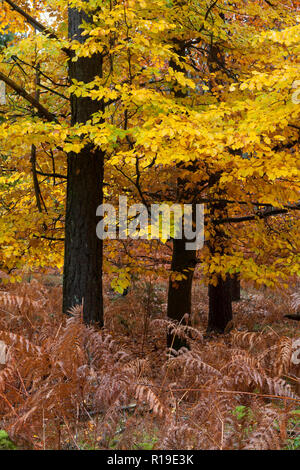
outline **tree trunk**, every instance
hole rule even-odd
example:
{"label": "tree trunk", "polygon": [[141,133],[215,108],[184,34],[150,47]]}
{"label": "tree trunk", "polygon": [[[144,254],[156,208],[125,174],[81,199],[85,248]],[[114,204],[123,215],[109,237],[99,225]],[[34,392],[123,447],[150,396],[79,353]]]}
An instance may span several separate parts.
{"label": "tree trunk", "polygon": [[[183,274],[186,278],[179,281],[173,281],[170,277],[168,289],[168,298],[167,315],[170,320],[174,320],[180,322],[185,314],[191,314],[192,300],[192,284],[196,261],[197,254],[195,250],[186,250],[185,245],[187,241],[183,235],[183,239],[173,239],[173,247],[171,267],[171,271]],[[177,186],[177,195],[179,202],[189,202],[189,198],[192,198],[185,188],[187,181],[178,177]],[[167,334],[167,346],[177,350],[188,345],[185,340],[175,335]],[[184,57],[185,53],[184,43],[176,42],[174,38],[174,50],[180,58]],[[175,61],[172,58],[169,65],[176,71],[185,73],[185,70]],[[185,91],[179,88],[174,91],[174,96],[179,99],[187,96]],[[179,163],[177,168],[184,168],[184,164]],[[184,226],[183,231],[184,234]]]}
{"label": "tree trunk", "polygon": [[233,275],[230,280],[231,284],[231,295],[232,301],[238,301],[241,299],[240,284],[240,278],[238,273],[237,273]]}
{"label": "tree trunk", "polygon": [[[85,323],[92,323],[103,324],[102,270],[103,256],[103,242],[96,237],[96,208],[103,202],[103,179],[104,153],[91,144],[84,147],[79,154],[72,152],[68,154],[68,169],[65,235],[65,247],[63,293],[63,309],[65,313],[74,306],[83,303],[83,315]],[[87,83],[92,81],[97,76],[102,76],[102,55],[96,54],[88,58],[80,58],[75,62],[69,61],[69,78]],[[83,98],[71,95],[71,126],[80,123],[85,123],[95,112],[103,110],[103,102],[94,101],[89,98]],[[69,37],[83,43],[88,36],[82,36],[80,27],[83,21],[89,22],[90,18],[86,14],[70,7],[69,12]]]}
{"label": "tree trunk", "polygon": [[[186,250],[185,246],[186,240],[173,239],[173,250],[171,270],[184,275],[187,278],[179,281],[174,281],[170,278],[169,282],[168,297],[168,303],[167,314],[169,319],[180,322],[185,314],[191,314],[191,304],[192,298],[191,294],[194,271],[196,264],[196,250]],[[178,337],[173,335],[168,335],[167,340],[167,346],[177,350],[186,345],[185,341]]]}
{"label": "tree trunk", "polygon": [[[212,332],[223,333],[227,325],[232,319],[231,277],[227,272],[225,281],[220,274],[217,277],[217,285],[215,286],[209,280],[208,296],[209,294],[209,310],[207,332]],[[219,186],[219,180],[222,173],[216,173],[210,177],[209,185],[212,194],[216,201],[212,202],[208,205],[208,212],[210,220],[214,220],[226,216],[227,212],[227,206],[226,202],[222,201],[223,191]],[[228,250],[230,246],[230,242],[221,225],[213,225],[207,245],[212,256],[216,254],[222,257]],[[220,197],[219,201],[216,199]]]}
{"label": "tree trunk", "polygon": [[213,332],[223,333],[227,325],[232,319],[231,279],[228,275],[225,281],[220,275],[218,278],[218,282],[216,286],[209,284],[209,290],[208,288],[209,298],[209,315],[207,331],[208,333]]}

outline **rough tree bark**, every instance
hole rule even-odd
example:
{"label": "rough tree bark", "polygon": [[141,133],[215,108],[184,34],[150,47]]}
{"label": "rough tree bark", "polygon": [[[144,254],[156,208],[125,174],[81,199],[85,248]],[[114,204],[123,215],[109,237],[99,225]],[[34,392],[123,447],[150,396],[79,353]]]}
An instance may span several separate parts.
{"label": "rough tree bark", "polygon": [[[103,201],[103,181],[104,153],[91,144],[84,147],[78,155],[71,152],[68,156],[67,195],[65,230],[65,252],[63,290],[63,311],[67,312],[72,307],[83,302],[83,315],[85,323],[92,323],[103,324],[102,273],[103,253],[103,245],[96,235],[96,209]],[[69,60],[69,78],[88,83],[98,76],[102,76],[102,55],[96,54],[91,57],[81,58],[75,62]],[[103,103],[86,98],[71,96],[71,124],[84,123],[96,112],[103,110]],[[84,43],[87,37],[82,35],[81,25],[83,21],[89,22],[90,18],[83,12],[70,7],[69,12],[69,37]]]}

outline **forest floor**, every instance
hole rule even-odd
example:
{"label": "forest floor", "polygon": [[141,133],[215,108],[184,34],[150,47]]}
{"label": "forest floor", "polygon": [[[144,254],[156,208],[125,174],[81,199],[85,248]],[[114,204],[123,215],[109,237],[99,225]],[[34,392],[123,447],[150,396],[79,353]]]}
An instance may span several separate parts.
{"label": "forest floor", "polygon": [[[8,347],[0,372],[0,448],[13,447],[12,441],[19,448],[46,449],[300,449],[300,344],[300,322],[287,319],[283,315],[294,313],[300,305],[300,297],[295,286],[285,291],[274,291],[243,285],[241,301],[233,303],[234,314],[233,329],[228,333],[207,338],[205,334],[208,312],[207,289],[199,280],[194,281],[192,327],[170,324],[166,319],[166,282],[135,281],[126,296],[116,295],[106,283],[105,290],[105,328],[101,330],[83,325],[80,307],[68,318],[61,314],[61,277],[51,274],[46,276],[38,275],[19,284],[0,285],[0,340]],[[173,354],[166,352],[166,328],[184,337],[188,333],[189,349]]]}

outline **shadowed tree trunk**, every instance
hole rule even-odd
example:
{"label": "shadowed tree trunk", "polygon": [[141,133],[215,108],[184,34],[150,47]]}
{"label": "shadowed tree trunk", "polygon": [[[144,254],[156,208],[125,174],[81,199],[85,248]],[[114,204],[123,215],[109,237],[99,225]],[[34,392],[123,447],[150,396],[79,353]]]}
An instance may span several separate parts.
{"label": "shadowed tree trunk", "polygon": [[209,284],[208,292],[209,298],[209,314],[207,332],[216,332],[223,333],[227,325],[232,319],[232,310],[231,287],[231,280],[229,276],[226,277],[226,280],[223,280],[221,276],[218,277],[218,282],[216,286]]}
{"label": "shadowed tree trunk", "polygon": [[[83,303],[84,322],[103,324],[102,272],[103,252],[103,245],[96,235],[96,209],[103,201],[103,171],[104,153],[91,144],[84,147],[79,154],[73,153],[68,153],[68,170],[65,233],[65,252],[63,290],[63,311],[66,312],[75,305]],[[88,83],[98,76],[102,76],[102,55],[96,54],[89,58],[80,58],[75,62],[69,61],[69,78]],[[71,126],[80,123],[85,123],[95,112],[103,110],[103,102],[94,101],[89,98],[83,98],[71,95]],[[86,14],[70,7],[69,12],[69,37],[84,43],[88,36],[82,36],[80,27],[83,21],[89,22],[90,18]]]}
{"label": "shadowed tree trunk", "polygon": [[231,295],[232,301],[238,301],[241,299],[241,295],[240,278],[238,273],[237,273],[233,275],[230,280],[231,286]]}
{"label": "shadowed tree trunk", "polygon": [[[191,269],[187,279],[176,283],[169,281],[168,304],[168,318],[180,321],[185,312],[191,314],[191,295],[193,275],[196,262],[196,251],[190,252],[186,251],[184,241],[174,240],[173,245],[172,271],[183,272],[190,267]],[[217,286],[209,285],[209,314],[208,331],[214,331],[223,332],[227,324],[232,318],[231,287],[229,275],[225,282],[219,276]],[[208,60],[209,71],[214,72],[224,65],[224,60],[217,45],[211,45]],[[215,228],[215,240],[208,245],[212,254],[215,251],[222,254],[226,248],[228,242],[221,228]],[[210,205],[209,210],[211,219],[218,216],[226,210],[226,206],[218,203]],[[185,181],[179,181],[178,186],[181,190],[182,196],[178,198],[181,202],[188,199],[189,195],[184,193]],[[217,173],[210,176],[209,186],[212,187],[219,181],[221,175]],[[180,338],[175,338],[173,348],[177,349],[185,345]],[[177,44],[176,52],[182,57],[185,53],[184,47]],[[176,62],[170,65],[176,70],[184,72]],[[176,96],[181,97],[185,96],[180,90],[176,92]],[[168,346],[173,340],[173,338],[168,338]]]}
{"label": "shadowed tree trunk", "polygon": [[[180,322],[185,314],[191,314],[192,298],[192,284],[195,266],[196,266],[196,250],[186,250],[186,244],[187,240],[183,236],[183,239],[173,239],[173,249],[171,267],[171,271],[184,275],[186,279],[174,281],[170,276],[168,290],[168,298],[167,315],[169,319]],[[186,181],[178,177],[177,186],[177,196],[180,203],[188,202],[189,194],[186,194],[185,187]],[[187,343],[180,337],[168,334],[167,337],[167,346],[177,350],[182,347],[186,347]],[[184,42],[174,40],[174,51],[182,58],[185,54],[185,47]],[[175,60],[170,60],[170,66],[175,70],[181,72],[186,72]],[[185,98],[186,92],[178,88],[174,93],[176,98]],[[184,167],[184,165],[177,164],[178,167]],[[183,231],[184,234],[184,226]]]}
{"label": "shadowed tree trunk", "polygon": [[[168,292],[168,305],[167,312],[168,318],[180,322],[185,314],[191,314],[192,298],[192,284],[195,266],[196,266],[196,250],[185,250],[186,239],[179,240],[175,239],[173,242],[173,249],[171,270],[183,274],[186,278],[179,281],[173,281],[170,277]],[[176,350],[180,349],[180,347],[187,346],[186,342],[176,336],[168,335],[167,342],[168,347],[171,347]]]}
{"label": "shadowed tree trunk", "polygon": [[[212,332],[223,333],[227,325],[232,319],[232,283],[229,273],[224,280],[221,275],[217,275],[217,284],[215,285],[209,281],[208,293],[209,297],[209,308],[207,332]],[[226,216],[226,202],[222,202],[222,191],[218,185],[221,174],[211,175],[209,183],[213,197],[217,202],[211,202],[208,206],[208,212],[210,221]],[[212,256],[216,254],[222,257],[228,250],[230,243],[222,225],[213,224],[211,228],[212,232],[208,241],[207,245]],[[218,196],[221,200],[218,201]]]}

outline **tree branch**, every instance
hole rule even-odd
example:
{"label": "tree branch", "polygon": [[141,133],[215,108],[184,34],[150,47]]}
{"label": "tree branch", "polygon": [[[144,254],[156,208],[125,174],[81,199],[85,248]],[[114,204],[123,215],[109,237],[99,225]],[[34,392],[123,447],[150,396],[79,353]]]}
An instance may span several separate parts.
{"label": "tree branch", "polygon": [[26,12],[12,1],[10,0],[4,0],[5,2],[9,4],[11,8],[23,16],[26,20],[33,28],[38,30],[39,31],[49,35],[49,37],[51,37],[57,39],[56,35],[49,30],[43,25],[30,15],[30,14]]}
{"label": "tree branch", "polygon": [[[17,5],[11,0],[3,0],[10,5],[10,7],[26,19],[27,22],[35,29],[47,35],[48,35],[49,38],[59,40],[59,39],[55,33],[54,33],[25,11]],[[70,50],[66,48],[62,48],[63,51],[70,57],[71,57],[71,52]]]}
{"label": "tree branch", "polygon": [[33,234],[34,238],[41,239],[43,239],[51,241],[63,241],[66,239],[62,238],[58,238],[45,236],[41,235],[41,236],[34,235]]}
{"label": "tree branch", "polygon": [[59,178],[63,179],[67,179],[67,176],[62,174],[56,173],[47,173],[37,170],[36,169],[36,173],[42,176],[51,177]]}
{"label": "tree branch", "polygon": [[257,219],[263,219],[267,218],[271,216],[277,216],[275,215],[285,214],[289,213],[289,210],[300,210],[300,205],[295,205],[297,206],[290,206],[289,209],[283,209],[269,210],[263,213],[259,213],[255,215],[251,216],[238,217],[219,219],[212,220],[215,225],[218,225],[226,223],[237,223],[256,220]]}
{"label": "tree branch", "polygon": [[14,81],[1,72],[0,73],[0,80],[4,81],[7,85],[15,91],[35,108],[38,110],[39,115],[44,117],[45,118],[50,122],[54,122],[53,121],[57,122],[57,120],[56,116],[49,111],[37,100],[31,95],[27,93],[25,89],[20,86]]}

